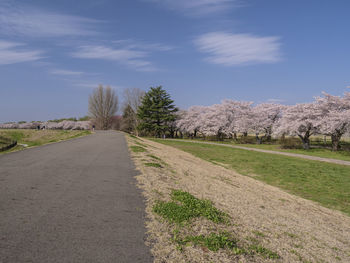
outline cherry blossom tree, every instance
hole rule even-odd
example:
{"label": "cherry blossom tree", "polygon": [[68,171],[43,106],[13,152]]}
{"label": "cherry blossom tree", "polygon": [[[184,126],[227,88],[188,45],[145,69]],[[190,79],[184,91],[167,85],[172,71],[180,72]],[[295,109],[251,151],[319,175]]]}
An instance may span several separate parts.
{"label": "cherry blossom tree", "polygon": [[276,126],[275,133],[280,135],[284,134],[294,136],[298,136],[302,141],[304,149],[310,149],[310,136],[316,134],[319,130],[319,117],[316,103],[305,103],[303,104],[298,104],[291,106],[285,108],[282,118],[278,121],[278,125]]}
{"label": "cherry blossom tree", "polygon": [[203,115],[206,108],[207,107],[201,106],[192,106],[186,111],[180,111],[177,118],[176,123],[177,128],[181,133],[185,133],[189,135],[191,137],[196,137],[198,131],[202,123],[202,115]]}
{"label": "cherry blossom tree", "polygon": [[[271,139],[272,131],[273,127],[282,116],[282,112],[285,107],[284,105],[272,103],[261,103],[256,106],[252,109],[252,113],[251,130],[255,133],[257,142],[259,144],[261,144],[263,138],[266,137],[269,142]],[[262,137],[259,137],[259,134],[263,134]]]}
{"label": "cherry blossom tree", "polygon": [[336,96],[331,95],[323,92],[324,97],[317,97],[316,101],[319,114],[319,122],[320,132],[325,135],[331,136],[332,142],[332,150],[336,151],[340,149],[340,140],[343,135],[350,130],[350,93],[345,93],[344,97]]}

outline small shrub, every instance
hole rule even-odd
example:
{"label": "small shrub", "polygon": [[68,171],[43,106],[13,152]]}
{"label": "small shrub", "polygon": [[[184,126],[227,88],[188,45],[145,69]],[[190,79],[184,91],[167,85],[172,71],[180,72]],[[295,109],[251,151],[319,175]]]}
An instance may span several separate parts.
{"label": "small shrub", "polygon": [[301,149],[302,147],[302,143],[300,139],[296,138],[281,138],[279,142],[281,146],[282,149]]}
{"label": "small shrub", "polygon": [[140,146],[130,146],[131,150],[136,153],[139,152],[146,152],[146,149]]}
{"label": "small shrub", "polygon": [[256,142],[256,138],[253,136],[241,136],[238,140],[240,144],[255,144]]}

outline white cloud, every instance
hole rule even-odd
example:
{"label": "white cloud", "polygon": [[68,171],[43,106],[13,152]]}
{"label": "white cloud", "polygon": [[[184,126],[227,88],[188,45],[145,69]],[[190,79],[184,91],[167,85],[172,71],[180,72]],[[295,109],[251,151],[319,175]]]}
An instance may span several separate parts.
{"label": "white cloud", "polygon": [[200,16],[204,15],[220,13],[229,9],[234,6],[238,5],[238,0],[147,0],[145,1],[157,3],[164,6],[167,8],[181,12],[191,16]]}
{"label": "white cloud", "polygon": [[65,15],[39,9],[35,9],[23,6],[14,6],[7,4],[0,4],[0,30],[3,34],[14,35],[23,35],[31,37],[49,37],[72,36],[93,35],[97,32],[93,29],[98,21],[77,16]]}
{"label": "white cloud", "polygon": [[23,44],[6,41],[0,40],[0,65],[12,64],[16,63],[34,61],[44,58],[41,56],[43,52],[38,50],[29,50],[22,48]]}
{"label": "white cloud", "polygon": [[152,71],[156,70],[152,63],[145,58],[150,54],[145,51],[133,49],[132,47],[118,48],[113,48],[100,45],[98,46],[80,46],[77,51],[71,54],[73,57],[85,59],[99,59],[106,60],[115,61],[139,71]]}
{"label": "white cloud", "polygon": [[202,35],[195,39],[194,43],[200,51],[209,55],[206,60],[212,63],[228,66],[247,64],[270,63],[281,61],[279,37],[261,37],[249,34],[234,34],[222,32],[213,32]]}
{"label": "white cloud", "polygon": [[72,76],[80,76],[84,74],[84,72],[75,71],[60,69],[53,69],[55,70],[51,70],[50,73],[55,75]]}

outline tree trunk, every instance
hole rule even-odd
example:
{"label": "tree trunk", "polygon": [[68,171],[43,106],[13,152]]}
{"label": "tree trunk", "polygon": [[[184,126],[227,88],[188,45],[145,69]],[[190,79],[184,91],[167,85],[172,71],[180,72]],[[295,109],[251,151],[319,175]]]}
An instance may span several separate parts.
{"label": "tree trunk", "polygon": [[247,137],[248,133],[249,132],[243,132],[243,137]]}
{"label": "tree trunk", "polygon": [[262,138],[259,138],[259,133],[256,133],[256,144],[261,144],[262,142]]}
{"label": "tree trunk", "polygon": [[338,151],[340,149],[340,145],[339,143],[342,135],[338,132],[335,132],[337,133],[331,135],[332,143],[332,151]]}
{"label": "tree trunk", "polygon": [[309,136],[310,138],[309,132],[305,132],[307,133],[303,136],[302,135],[298,135],[299,137],[302,141],[304,150],[309,150],[310,148],[310,143]]}
{"label": "tree trunk", "polygon": [[234,132],[234,136],[233,137],[236,142],[237,140],[237,134],[238,133]]}
{"label": "tree trunk", "polygon": [[194,132],[194,138],[196,138],[197,134],[197,129],[195,129]]}
{"label": "tree trunk", "polygon": [[272,133],[266,133],[265,135],[267,142],[271,142],[272,137],[271,134]]}

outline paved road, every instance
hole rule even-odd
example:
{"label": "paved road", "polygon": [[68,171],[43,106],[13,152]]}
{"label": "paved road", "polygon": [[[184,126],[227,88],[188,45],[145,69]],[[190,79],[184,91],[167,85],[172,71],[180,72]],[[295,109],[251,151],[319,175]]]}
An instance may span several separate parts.
{"label": "paved road", "polygon": [[134,176],[136,172],[129,156],[126,143],[123,135],[113,131],[107,131],[72,140],[25,150],[0,156],[0,262],[43,262],[47,263],[52,262],[92,262],[153,262],[148,248],[144,244],[145,233],[144,222],[144,206],[141,194],[135,185]]}
{"label": "paved road", "polygon": [[232,145],[230,144],[217,143],[209,142],[197,141],[178,139],[166,139],[168,140],[185,142],[192,143],[198,143],[215,145],[233,148],[246,150],[260,152],[272,154],[288,156],[311,160],[320,161],[324,162],[337,164],[350,166],[350,161],[340,160],[336,159],[326,158],[308,155],[304,154],[300,154],[285,152],[276,151],[268,150],[261,149],[248,147]]}

